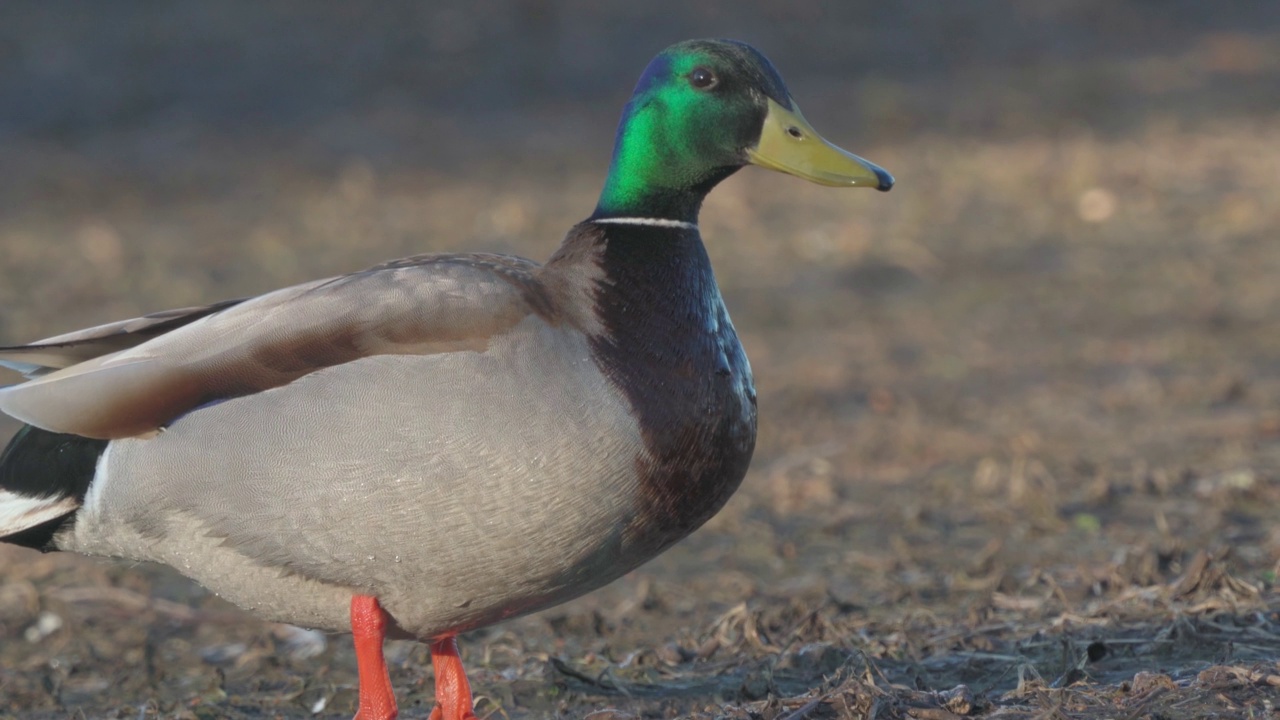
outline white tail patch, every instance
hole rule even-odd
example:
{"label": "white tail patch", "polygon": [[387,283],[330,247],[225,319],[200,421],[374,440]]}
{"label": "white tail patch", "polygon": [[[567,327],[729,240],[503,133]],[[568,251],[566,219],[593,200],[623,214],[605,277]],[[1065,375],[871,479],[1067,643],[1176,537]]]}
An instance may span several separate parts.
{"label": "white tail patch", "polygon": [[32,497],[0,489],[0,537],[26,530],[74,511],[79,507],[80,503],[75,497]]}

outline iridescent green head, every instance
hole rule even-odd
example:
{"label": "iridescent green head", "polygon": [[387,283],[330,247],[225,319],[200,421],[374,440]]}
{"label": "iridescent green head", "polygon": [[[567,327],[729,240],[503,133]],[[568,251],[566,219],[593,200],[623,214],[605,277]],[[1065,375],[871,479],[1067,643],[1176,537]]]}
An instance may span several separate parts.
{"label": "iridescent green head", "polygon": [[872,187],[888,191],[895,181],[886,171],[825,141],[804,120],[775,68],[762,53],[743,43],[725,40],[692,40],[673,45],[658,55],[644,71],[625,109],[617,133],[612,164],[594,217],[641,216],[694,221],[703,198],[716,184],[749,162],[827,185]]}

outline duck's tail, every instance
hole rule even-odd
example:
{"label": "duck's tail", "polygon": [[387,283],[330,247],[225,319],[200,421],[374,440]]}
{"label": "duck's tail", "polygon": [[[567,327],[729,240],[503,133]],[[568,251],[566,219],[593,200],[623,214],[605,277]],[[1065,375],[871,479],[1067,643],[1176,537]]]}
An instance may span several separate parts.
{"label": "duck's tail", "polygon": [[48,551],[56,549],[54,536],[73,522],[96,471],[97,462],[109,441],[47,431],[27,424],[16,433],[0,456],[0,541]]}

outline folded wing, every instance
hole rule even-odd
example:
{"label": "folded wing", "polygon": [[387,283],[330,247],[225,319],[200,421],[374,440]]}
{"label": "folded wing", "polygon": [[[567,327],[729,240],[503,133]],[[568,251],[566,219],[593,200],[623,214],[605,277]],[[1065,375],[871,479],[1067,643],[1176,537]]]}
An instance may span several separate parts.
{"label": "folded wing", "polygon": [[316,370],[379,354],[425,354],[486,349],[492,337],[507,330],[532,313],[547,313],[551,304],[537,276],[540,267],[529,261],[500,255],[435,255],[408,259],[355,274],[295,286],[254,298],[146,316],[51,338],[26,346],[0,349],[0,364],[21,369],[34,379],[0,390],[0,411],[47,430],[104,440],[150,434],[201,405],[279,387]]}

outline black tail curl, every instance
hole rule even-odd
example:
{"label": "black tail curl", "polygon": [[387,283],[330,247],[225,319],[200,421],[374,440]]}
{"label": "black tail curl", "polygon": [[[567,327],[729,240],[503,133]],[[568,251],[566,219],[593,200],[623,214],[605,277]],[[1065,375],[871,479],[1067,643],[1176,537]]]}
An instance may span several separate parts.
{"label": "black tail curl", "polygon": [[[27,424],[15,434],[0,456],[0,488],[11,493],[38,499],[74,497],[78,503],[82,502],[96,471],[96,466],[109,441],[47,431]],[[0,541],[46,551],[54,549],[54,536],[74,522],[76,510],[61,516],[11,534],[0,536]]]}

